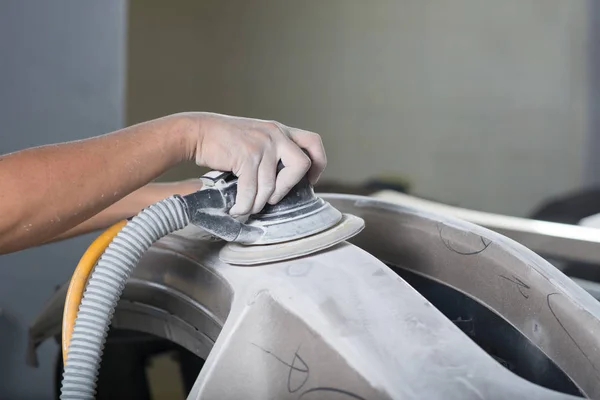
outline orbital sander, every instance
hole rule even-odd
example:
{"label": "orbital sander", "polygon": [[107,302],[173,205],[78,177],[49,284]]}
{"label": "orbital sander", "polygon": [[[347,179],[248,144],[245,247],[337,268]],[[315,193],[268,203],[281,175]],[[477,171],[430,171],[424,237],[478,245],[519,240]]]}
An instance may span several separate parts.
{"label": "orbital sander", "polygon": [[[212,171],[201,177],[203,185],[201,190],[183,197],[188,209],[191,224],[204,230],[214,237],[229,242],[220,252],[220,259],[227,263],[237,265],[253,265],[285,260],[307,255],[329,248],[358,234],[364,227],[364,222],[361,218],[348,214],[343,214],[326,201],[316,196],[313,188],[306,176],[299,181],[281,201],[274,205],[268,204],[258,213],[247,217],[235,218],[229,214],[229,210],[234,206],[237,190],[238,178],[231,172]],[[277,173],[283,168],[283,164],[279,162]]]}

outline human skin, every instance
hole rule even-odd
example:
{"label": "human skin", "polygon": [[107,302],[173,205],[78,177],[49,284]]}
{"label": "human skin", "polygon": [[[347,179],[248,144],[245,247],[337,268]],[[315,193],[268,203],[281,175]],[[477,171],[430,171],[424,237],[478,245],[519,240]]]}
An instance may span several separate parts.
{"label": "human skin", "polygon": [[193,179],[179,182],[157,183],[151,183],[133,192],[80,224],[53,238],[49,241],[57,241],[99,230],[108,228],[115,223],[136,215],[143,209],[157,202],[173,195],[185,195],[201,189],[202,185],[200,179]]}
{"label": "human skin", "polygon": [[[200,166],[218,170],[234,172],[239,177],[237,202],[231,211],[231,215],[244,215],[260,211],[266,203],[277,203],[305,174],[315,184],[326,165],[326,158],[320,136],[314,133],[287,127],[276,122],[197,112],[176,114],[131,126],[112,133],[88,139],[27,149],[0,157],[0,254],[12,252],[103,227],[119,219],[130,216],[150,204],[177,192],[191,192],[200,187],[191,182],[168,185],[148,184],[170,168],[184,161],[193,160]],[[276,175],[277,163],[281,160],[285,167]]]}

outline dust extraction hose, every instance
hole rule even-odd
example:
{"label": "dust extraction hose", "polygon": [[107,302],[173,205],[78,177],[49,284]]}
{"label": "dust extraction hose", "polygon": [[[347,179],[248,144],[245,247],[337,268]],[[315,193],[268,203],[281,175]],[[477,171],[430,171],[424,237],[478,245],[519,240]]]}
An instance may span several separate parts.
{"label": "dust extraction hose", "polygon": [[189,221],[188,209],[183,199],[178,196],[173,196],[148,207],[127,223],[115,237],[99,260],[88,282],[75,322],[64,369],[60,399],[93,399],[95,395],[97,378],[104,346],[108,330],[115,308],[127,281],[131,273],[150,246],[159,239],[188,225]]}
{"label": "dust extraction hose", "polygon": [[63,363],[66,363],[68,350],[76,318],[87,283],[95,265],[106,249],[127,221],[120,221],[109,228],[100,235],[88,248],[80,260],[71,279],[67,292],[65,302],[63,313],[62,330],[62,349]]}

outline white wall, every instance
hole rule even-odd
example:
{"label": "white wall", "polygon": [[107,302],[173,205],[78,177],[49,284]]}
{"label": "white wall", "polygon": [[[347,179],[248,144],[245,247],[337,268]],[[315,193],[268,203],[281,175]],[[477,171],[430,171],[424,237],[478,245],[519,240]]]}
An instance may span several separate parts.
{"label": "white wall", "polygon": [[284,2],[275,0],[243,1],[179,1],[166,8],[158,1],[132,1],[131,22],[128,116],[135,121],[185,109],[200,109],[273,119],[320,132],[325,138],[330,163],[325,177],[357,182],[380,173],[405,173],[414,183],[414,190],[419,194],[477,209],[523,215],[547,196],[579,186],[582,173],[582,149],[586,128],[586,67],[587,1],[581,0],[411,0],[343,0]]}
{"label": "white wall", "polygon": [[[126,2],[118,0],[105,0],[101,2],[70,0],[41,1],[3,0],[0,4],[0,154],[47,143],[85,138],[114,130],[122,125],[124,104],[123,95],[124,87]],[[36,369],[25,366],[28,327],[57,287],[68,280],[80,256],[91,241],[90,236],[74,240],[0,257],[0,399],[53,399],[53,374],[59,347],[52,341],[47,341],[38,351],[40,367]]]}

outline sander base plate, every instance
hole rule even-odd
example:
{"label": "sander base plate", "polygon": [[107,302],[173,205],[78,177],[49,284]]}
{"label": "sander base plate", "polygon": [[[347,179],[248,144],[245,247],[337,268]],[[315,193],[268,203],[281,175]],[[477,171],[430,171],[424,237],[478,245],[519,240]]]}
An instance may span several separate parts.
{"label": "sander base plate", "polygon": [[279,243],[260,245],[244,245],[237,243],[228,243],[221,250],[218,257],[225,263],[236,265],[255,265],[276,262],[305,256],[331,247],[354,236],[363,230],[365,223],[363,219],[350,214],[343,214],[342,218],[338,223],[326,230],[316,234],[295,240]]}

